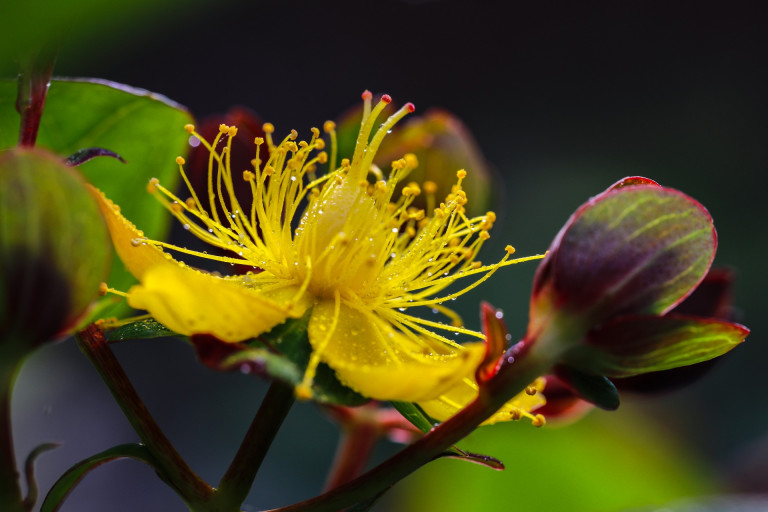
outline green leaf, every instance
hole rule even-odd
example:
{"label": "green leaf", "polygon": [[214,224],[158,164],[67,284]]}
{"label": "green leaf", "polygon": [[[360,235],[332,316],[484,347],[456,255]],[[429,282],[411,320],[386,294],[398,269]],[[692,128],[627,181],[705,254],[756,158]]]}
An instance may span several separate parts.
{"label": "green leaf", "polygon": [[637,410],[629,403],[623,405],[621,414],[607,414],[595,411],[580,421],[563,428],[534,428],[523,422],[500,423],[477,430],[462,442],[474,451],[493,453],[507,463],[506,471],[489,471],[472,464],[455,464],[449,460],[438,460],[428,464],[395,486],[390,497],[393,509],[399,512],[421,512],[425,511],[458,512],[474,511],[493,512],[573,511],[612,512],[630,510],[643,506],[659,506],[677,498],[717,493],[718,489],[713,469],[686,449],[687,442],[670,437],[670,429],[654,425],[646,410]]}
{"label": "green leaf", "polygon": [[66,498],[80,481],[85,477],[87,473],[105,463],[122,458],[130,458],[138,460],[154,467],[154,462],[150,452],[144,445],[131,443],[116,446],[87,458],[68,469],[57,481],[49,491],[41,507],[40,512],[57,512]]}
{"label": "green leaf", "polygon": [[[182,127],[193,120],[185,108],[157,94],[115,83],[95,80],[52,80],[39,130],[38,145],[49,148],[61,156],[62,160],[82,149],[96,147],[112,151],[122,156],[128,164],[109,158],[93,159],[78,168],[90,181],[121,207],[123,214],[150,238],[161,239],[166,235],[171,218],[154,198],[144,191],[150,177],[157,177],[168,189],[174,189],[179,177],[175,157],[186,153],[188,135]],[[17,86],[15,81],[0,81],[0,149],[16,145],[19,127],[19,116],[14,107]],[[125,270],[121,261],[115,260],[108,282],[113,288],[125,290],[136,280]]]}
{"label": "green leaf", "polygon": [[581,372],[573,368],[566,366],[560,366],[555,369],[555,374],[572,388],[575,393],[581,398],[605,410],[616,410],[620,404],[620,400],[618,392],[613,383],[607,378],[601,375],[594,375]]}
{"label": "green leaf", "polygon": [[669,315],[664,317],[644,316],[629,316],[610,323],[590,333],[587,343],[576,348],[567,356],[578,365],[610,377],[626,377],[685,366],[709,360],[727,352],[742,342],[749,332],[745,327],[729,322],[678,315]]}
{"label": "green leaf", "polygon": [[148,339],[178,335],[153,319],[142,319],[116,328],[111,330],[105,330],[106,339],[110,342],[114,342],[137,339]]}
{"label": "green leaf", "polygon": [[[420,430],[425,433],[429,432],[437,423],[424,413],[418,405],[412,403],[402,402],[391,402],[392,406],[405,418]],[[468,452],[455,446],[453,446],[442,454],[441,457],[452,458],[471,462],[496,470],[504,470],[504,464],[499,460],[491,456]]]}
{"label": "green leaf", "polygon": [[425,433],[429,432],[433,428],[436,423],[431,420],[418,406],[412,403],[394,401],[390,403],[402,416],[420,430]]}

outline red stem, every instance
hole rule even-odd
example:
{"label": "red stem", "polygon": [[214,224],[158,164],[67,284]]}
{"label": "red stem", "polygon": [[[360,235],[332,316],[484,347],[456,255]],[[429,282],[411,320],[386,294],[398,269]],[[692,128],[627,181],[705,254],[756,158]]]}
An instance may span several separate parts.
{"label": "red stem", "polygon": [[21,121],[19,137],[19,145],[30,147],[35,146],[46,97],[55,60],[54,54],[41,52],[24,60],[18,79],[18,93],[16,107],[21,117]]}
{"label": "red stem", "polygon": [[367,423],[353,424],[344,428],[340,441],[324,490],[329,492],[361,475],[379,437],[379,430],[376,425]]}
{"label": "red stem", "polygon": [[94,365],[141,440],[154,456],[157,463],[156,469],[163,479],[173,487],[187,503],[200,505],[210,501],[214,490],[207,484],[189,467],[158,426],[136,391],[108,345],[102,331],[93,324],[76,336],[80,348]]}

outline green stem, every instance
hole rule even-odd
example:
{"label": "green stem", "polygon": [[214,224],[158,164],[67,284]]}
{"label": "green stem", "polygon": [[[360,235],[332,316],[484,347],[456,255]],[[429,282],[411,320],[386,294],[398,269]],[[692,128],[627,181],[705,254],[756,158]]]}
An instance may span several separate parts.
{"label": "green stem", "polygon": [[20,365],[20,359],[15,349],[15,343],[3,339],[0,352],[0,510],[11,512],[25,511],[21,490],[19,486],[19,474],[16,464],[13,443],[11,420],[11,400],[14,380]]}
{"label": "green stem", "polygon": [[19,145],[31,147],[35,145],[46,97],[55,60],[55,53],[48,51],[32,52],[23,59],[18,79],[18,92],[16,108],[21,116],[21,121],[19,137]]}
{"label": "green stem", "polygon": [[335,512],[377,495],[417,469],[434,459],[451,446],[469,434],[496,411],[513,396],[524,390],[536,378],[545,373],[551,367],[553,359],[549,358],[541,359],[534,352],[530,352],[513,364],[503,366],[496,375],[489,380],[481,387],[479,397],[455,415],[380,465],[354,480],[322,495],[290,506],[274,509],[269,512]]}
{"label": "green stem", "polygon": [[258,471],[277,433],[295,400],[294,388],[280,381],[274,380],[271,385],[248,430],[231,464],[222,479],[215,493],[214,503],[221,506],[220,510],[239,510],[240,505],[245,501]]}
{"label": "green stem", "polygon": [[158,474],[194,509],[207,510],[205,504],[210,500],[214,490],[198,476],[185,462],[158,426],[130,382],[127,376],[109,347],[102,331],[92,324],[76,336],[80,348],[96,368],[133,428],[154,458]]}

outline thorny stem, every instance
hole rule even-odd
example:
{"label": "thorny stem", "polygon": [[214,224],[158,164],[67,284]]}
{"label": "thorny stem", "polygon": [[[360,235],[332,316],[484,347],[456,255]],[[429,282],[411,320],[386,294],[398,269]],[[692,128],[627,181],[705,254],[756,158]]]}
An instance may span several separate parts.
{"label": "thorny stem", "polygon": [[19,145],[31,147],[35,145],[46,97],[55,60],[55,56],[52,52],[44,50],[26,56],[22,61],[18,81],[18,92],[16,108],[21,116],[21,121],[19,137]]}
{"label": "thorny stem", "polygon": [[545,373],[554,360],[550,358],[541,358],[533,351],[513,364],[504,366],[489,380],[481,388],[478,398],[452,417],[380,465],[357,478],[331,491],[314,498],[292,505],[272,510],[267,512],[336,512],[380,493],[420,467],[434,459],[455,443],[466,436],[500,408],[508,399],[525,389],[537,377]]}
{"label": "thorny stem", "polygon": [[273,381],[242,442],[238,451],[215,492],[214,502],[224,506],[223,510],[238,509],[249,493],[257,473],[277,433],[295,400],[295,396],[293,387],[279,381]]}
{"label": "thorny stem", "polygon": [[204,504],[210,500],[214,490],[198,476],[187,464],[175,449],[156,423],[130,382],[127,376],[109,347],[102,331],[93,324],[76,335],[79,347],[94,365],[141,440],[153,455],[157,464],[155,468],[163,479],[173,487],[188,504],[200,506],[201,510],[205,509]]}

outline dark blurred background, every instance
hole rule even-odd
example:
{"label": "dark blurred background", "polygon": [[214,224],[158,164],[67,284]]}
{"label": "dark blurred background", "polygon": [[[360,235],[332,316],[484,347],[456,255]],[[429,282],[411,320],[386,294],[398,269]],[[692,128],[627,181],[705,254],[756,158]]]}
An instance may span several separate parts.
{"label": "dark blurred background", "polygon": [[[497,175],[503,216],[494,233],[490,252],[513,242],[521,255],[544,251],[573,209],[623,176],[642,175],[682,190],[702,202],[714,216],[720,243],[716,264],[736,268],[735,298],[743,321],[753,334],[698,382],[680,391],[652,399],[627,397],[617,413],[595,412],[574,427],[537,430],[523,424],[482,429],[467,444],[503,457],[509,468],[504,474],[454,461],[441,461],[403,483],[374,510],[411,510],[443,495],[459,510],[547,510],[594,511],[652,507],[683,496],[768,491],[768,415],[764,301],[767,210],[764,197],[768,139],[766,18],[759,3],[641,2],[475,2],[454,0],[369,2],[246,1],[139,3],[128,8],[84,0],[61,11],[63,45],[54,74],[104,78],[161,93],[187,106],[198,119],[242,103],[285,132],[294,127],[302,133],[356,104],[363,89],[392,94],[396,102],[413,101],[421,112],[432,107],[446,108],[465,121]],[[139,341],[115,349],[158,420],[195,469],[214,482],[224,471],[264,392],[264,384],[246,376],[216,374],[201,367],[183,342]],[[56,440],[64,446],[40,458],[39,473],[43,490],[69,465],[101,449],[136,438],[93,370],[69,340],[38,352],[22,372],[15,397],[15,427],[20,458],[41,441]],[[312,405],[296,405],[249,500],[254,511],[310,497],[319,491],[336,442],[335,428]],[[134,462],[118,462],[98,469],[81,484],[61,511],[186,510],[156,479],[150,469]],[[524,333],[529,289],[535,263],[504,270],[504,283],[483,287],[458,302],[472,327],[480,299],[503,307],[512,333]],[[11,46],[37,34],[38,20],[12,18],[30,15],[14,0],[0,26],[4,58]],[[0,69],[12,78],[13,65],[5,58]]]}

